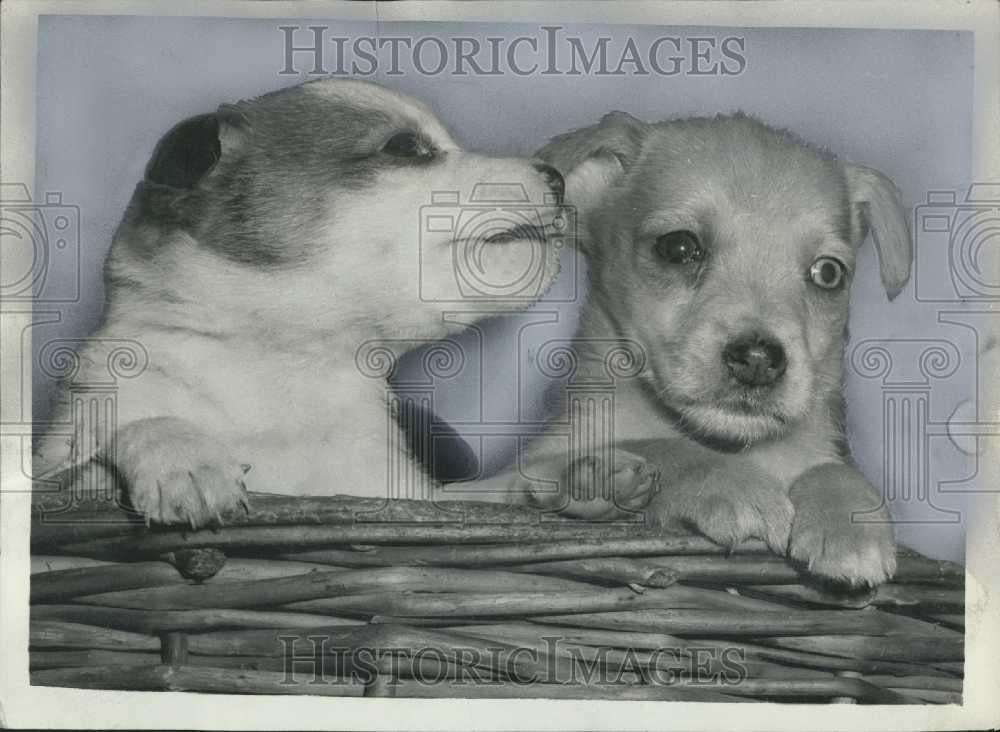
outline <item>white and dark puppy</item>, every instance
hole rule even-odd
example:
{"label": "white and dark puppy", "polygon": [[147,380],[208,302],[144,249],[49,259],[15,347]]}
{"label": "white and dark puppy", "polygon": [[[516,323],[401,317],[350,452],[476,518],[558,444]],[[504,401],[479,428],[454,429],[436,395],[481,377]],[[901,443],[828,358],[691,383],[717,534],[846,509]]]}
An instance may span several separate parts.
{"label": "white and dark puppy", "polygon": [[[387,495],[388,446],[406,441],[387,439],[386,385],[365,375],[355,362],[359,345],[380,339],[438,339],[459,328],[442,317],[447,302],[463,299],[455,273],[456,231],[420,229],[420,210],[436,191],[455,192],[463,205],[477,184],[496,182],[521,185],[541,216],[538,230],[492,231],[477,245],[488,250],[476,261],[491,281],[509,281],[534,253],[557,214],[564,183],[557,170],[536,160],[486,157],[461,149],[428,109],[415,100],[369,83],[326,79],[264,95],[180,123],[160,141],[117,232],[106,265],[106,306],[101,326],[79,353],[81,379],[105,373],[108,353],[120,338],[138,341],[148,354],[148,367],[138,378],[120,382],[114,426],[101,417],[75,440],[49,433],[35,448],[35,474],[50,474],[70,462],[83,472],[113,470],[124,480],[133,506],[154,521],[204,525],[245,504],[245,489],[294,494]],[[557,272],[557,253],[551,251],[538,288],[542,292]],[[54,421],[71,420],[68,395],[64,390]],[[527,306],[531,301],[488,302],[489,311]],[[423,470],[410,454],[402,471]],[[420,297],[422,286],[436,297]]]}
{"label": "white and dark puppy", "polygon": [[[857,584],[878,584],[894,574],[894,537],[878,493],[850,462],[844,432],[842,377],[850,285],[857,250],[870,229],[874,234],[884,286],[891,300],[908,281],[912,254],[906,214],[893,183],[872,169],[845,163],[789,134],[742,115],[646,124],[624,113],[610,113],[598,125],[557,136],[538,155],[567,172],[569,204],[577,206],[589,271],[589,295],[577,339],[576,359],[599,366],[607,343],[618,339],[638,345],[646,364],[638,379],[617,384],[614,406],[615,445],[652,461],[662,472],[661,489],[645,509],[647,522],[664,526],[686,524],[727,545],[753,536],[765,539],[774,550],[803,562],[816,575]],[[621,507],[634,511],[644,502],[631,488],[612,505],[568,499],[564,493],[534,494],[534,499],[582,516],[614,516]],[[531,450],[526,474],[556,482],[558,469],[546,457],[565,450],[565,439],[543,437]]]}

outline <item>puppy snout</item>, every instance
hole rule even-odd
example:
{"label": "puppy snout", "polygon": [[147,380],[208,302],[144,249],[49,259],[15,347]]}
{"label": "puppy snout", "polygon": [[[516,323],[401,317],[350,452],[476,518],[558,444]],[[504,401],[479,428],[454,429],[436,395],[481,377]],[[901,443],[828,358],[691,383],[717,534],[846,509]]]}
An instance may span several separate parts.
{"label": "puppy snout", "polygon": [[561,173],[554,167],[548,164],[540,162],[533,163],[534,169],[540,173],[554,195],[556,200],[556,205],[562,205],[565,193],[565,181]]}
{"label": "puppy snout", "polygon": [[723,360],[728,370],[739,382],[748,386],[760,387],[771,386],[779,380],[786,370],[787,362],[785,351],[781,344],[770,336],[759,333],[747,333],[729,342],[723,350]]}

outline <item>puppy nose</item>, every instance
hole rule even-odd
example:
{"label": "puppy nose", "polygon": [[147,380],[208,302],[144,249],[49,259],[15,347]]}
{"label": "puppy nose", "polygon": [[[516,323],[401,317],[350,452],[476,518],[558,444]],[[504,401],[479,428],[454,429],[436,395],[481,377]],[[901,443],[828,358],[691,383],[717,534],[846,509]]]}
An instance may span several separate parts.
{"label": "puppy nose", "polygon": [[733,340],[724,348],[723,359],[730,373],[740,382],[749,386],[770,386],[779,380],[785,371],[787,363],[785,352],[781,344],[772,338],[758,333],[750,333]]}
{"label": "puppy nose", "polygon": [[534,169],[541,174],[546,183],[555,195],[556,199],[557,205],[561,205],[563,201],[565,192],[565,181],[561,173],[554,167],[545,163],[539,162],[533,164]]}

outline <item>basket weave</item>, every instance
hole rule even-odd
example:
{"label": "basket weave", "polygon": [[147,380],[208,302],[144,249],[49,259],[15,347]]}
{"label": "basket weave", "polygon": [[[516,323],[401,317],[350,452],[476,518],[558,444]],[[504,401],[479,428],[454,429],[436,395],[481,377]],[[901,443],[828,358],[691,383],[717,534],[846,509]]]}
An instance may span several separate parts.
{"label": "basket weave", "polygon": [[876,590],[848,592],[817,586],[798,569],[752,542],[731,553],[699,536],[656,534],[630,523],[594,525],[543,517],[529,510],[472,502],[431,503],[342,497],[306,498],[255,494],[250,512],[221,528],[192,531],[147,527],[134,515],[107,501],[76,501],[69,509],[58,494],[37,498],[33,514],[30,655],[32,684],[84,688],[349,696],[500,697],[878,703],[962,703],[964,570],[901,548],[896,579]]}

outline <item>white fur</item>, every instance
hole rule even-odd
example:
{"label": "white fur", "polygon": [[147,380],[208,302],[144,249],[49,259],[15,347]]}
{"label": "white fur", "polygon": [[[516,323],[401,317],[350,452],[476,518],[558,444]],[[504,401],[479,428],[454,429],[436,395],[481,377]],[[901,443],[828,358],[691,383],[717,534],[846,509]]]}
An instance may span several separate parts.
{"label": "white fur", "polygon": [[[104,370],[108,339],[130,338],[143,344],[150,362],[142,375],[119,383],[116,439],[76,458],[118,462],[118,451],[130,456],[118,465],[135,505],[155,521],[203,524],[239,507],[241,495],[214,477],[245,481],[250,491],[319,495],[341,493],[384,498],[396,485],[393,465],[410,476],[407,486],[429,482],[416,458],[408,453],[386,406],[387,383],[358,367],[355,354],[366,341],[382,340],[398,350],[401,339],[426,340],[441,338],[455,328],[443,317],[448,312],[526,308],[531,299],[487,303],[463,302],[454,284],[453,251],[460,245],[449,232],[421,232],[421,211],[435,191],[456,191],[465,206],[476,183],[522,184],[546,226],[559,210],[543,203],[549,185],[528,159],[491,158],[461,150],[427,108],[411,99],[374,85],[334,80],[306,85],[319,104],[340,100],[389,115],[400,127],[420,130],[444,153],[433,165],[394,166],[377,174],[374,184],[360,191],[330,188],[330,206],[294,212],[298,220],[311,219],[316,238],[307,261],[276,267],[237,266],[185,233],[165,232],[153,221],[131,227],[113,249],[108,265],[111,274],[144,284],[140,292],[124,288],[108,304],[105,320],[81,353],[81,382]],[[492,245],[487,263],[492,281],[512,277],[537,242],[513,241]],[[35,473],[49,473],[69,462],[74,446],[53,433],[41,439],[35,455]],[[546,244],[537,297],[557,274],[557,253]],[[203,468],[218,469],[209,480],[173,480]],[[55,419],[70,419],[69,394],[64,391]],[[234,476],[232,465],[252,464],[251,472]],[[139,442],[146,453],[140,461],[129,446]],[[435,297],[421,297],[421,281]],[[155,246],[156,260],[140,255]]]}

